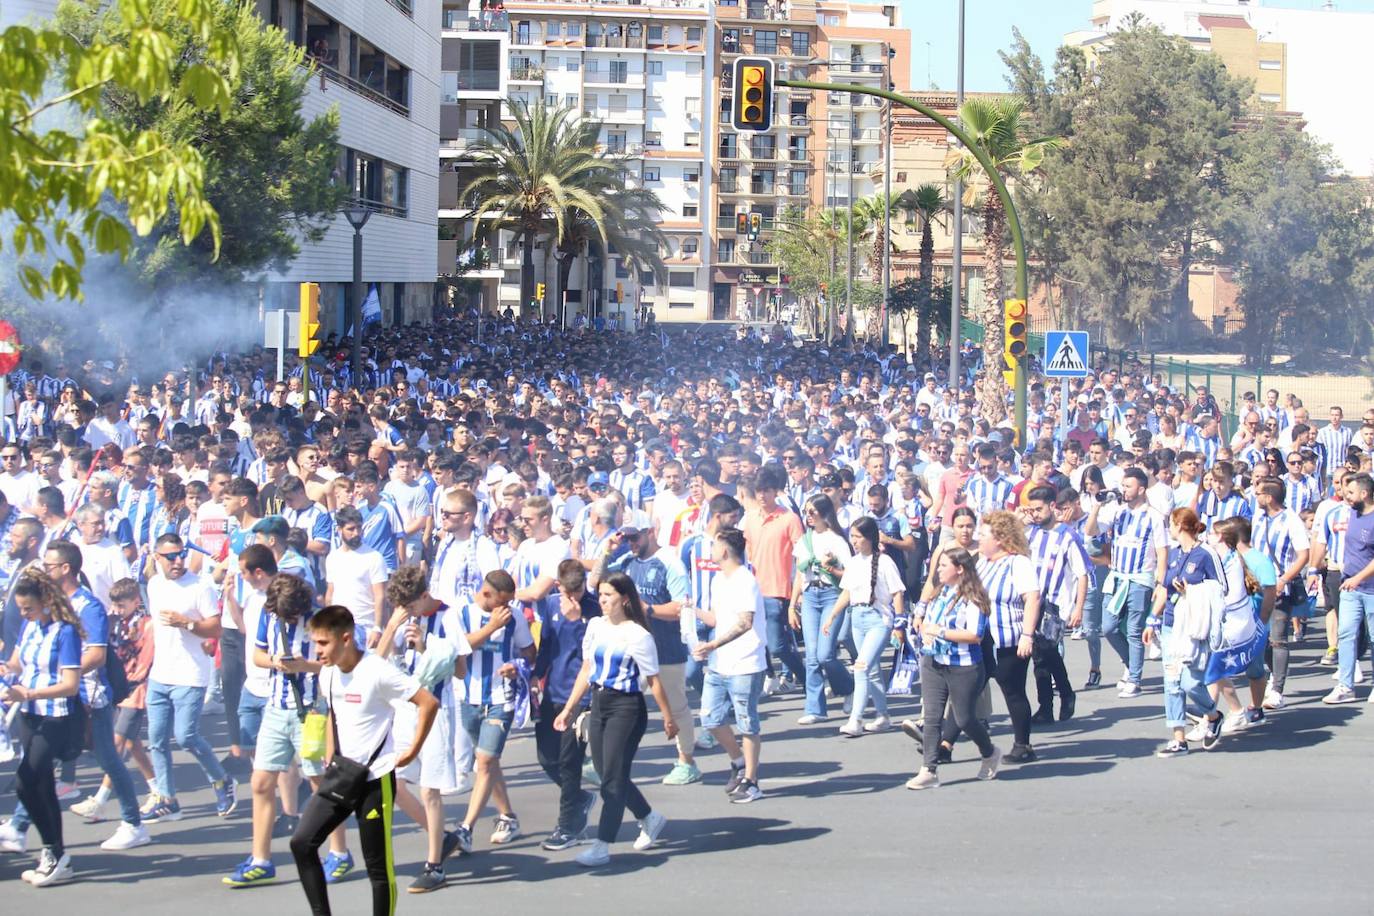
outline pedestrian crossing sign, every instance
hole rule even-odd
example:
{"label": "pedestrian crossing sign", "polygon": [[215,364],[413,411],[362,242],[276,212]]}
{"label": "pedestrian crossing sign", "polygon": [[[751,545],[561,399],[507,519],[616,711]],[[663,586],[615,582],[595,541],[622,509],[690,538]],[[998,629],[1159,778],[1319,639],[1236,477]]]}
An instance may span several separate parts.
{"label": "pedestrian crossing sign", "polygon": [[1051,330],[1045,333],[1044,373],[1047,378],[1084,378],[1088,373],[1089,336],[1086,331]]}

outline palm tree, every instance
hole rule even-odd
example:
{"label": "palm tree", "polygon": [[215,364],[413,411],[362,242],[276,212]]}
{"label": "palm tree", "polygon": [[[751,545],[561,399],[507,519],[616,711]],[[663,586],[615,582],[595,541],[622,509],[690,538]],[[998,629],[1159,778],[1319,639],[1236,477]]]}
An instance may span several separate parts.
{"label": "palm tree", "polygon": [[[660,284],[666,282],[666,270],[661,253],[667,242],[657,222],[663,207],[656,194],[648,189],[610,186],[602,190],[605,219],[600,226],[583,211],[572,207],[565,215],[566,229],[562,238],[555,240],[555,256],[558,266],[557,294],[561,298],[569,287],[573,263],[579,255],[599,264],[607,246],[613,247],[632,271],[651,270]],[[589,270],[587,288],[600,288],[600,282],[592,284]]]}
{"label": "palm tree", "polygon": [[[869,279],[881,288],[883,256],[885,247],[892,245],[887,230],[887,216],[897,210],[897,199],[889,195],[877,194],[855,201],[855,214],[861,214],[865,227],[863,235],[866,240],[872,240],[868,258]],[[869,327],[870,336],[881,336],[881,326],[879,322],[870,322]]]}
{"label": "palm tree", "polygon": [[[852,304],[854,291],[849,288],[848,278],[850,267],[858,268],[852,260],[853,253],[848,248],[850,239],[861,240],[868,229],[868,216],[861,202],[856,200],[851,208],[832,208],[821,213],[819,223],[823,236],[829,238],[832,264],[837,260],[837,252],[844,251],[844,257],[840,258],[831,294],[838,306],[846,297]],[[845,337],[854,338],[854,328],[846,324]],[[846,322],[852,317],[847,315]]]}
{"label": "palm tree", "polygon": [[[585,223],[585,237],[618,250],[632,251],[660,275],[664,270],[656,245],[662,240],[655,227],[645,228],[641,220],[652,220],[663,208],[652,192],[625,190],[628,171],[623,161],[603,152],[599,146],[601,122],[581,118],[572,108],[548,106],[541,100],[533,105],[518,103],[510,105],[514,130],[502,125],[485,129],[486,136],[473,145],[472,153],[479,167],[466,190],[476,198],[472,219],[489,223],[488,231],[503,230],[514,232],[522,242],[521,304],[534,299],[534,248],[541,233],[550,235],[555,246],[567,245],[581,223]],[[652,257],[635,241],[642,235],[655,246]]]}
{"label": "palm tree", "polygon": [[[949,210],[950,201],[945,198],[943,187],[934,183],[925,183],[914,189],[909,189],[899,196],[896,206],[908,214],[908,224],[919,225],[921,233],[917,282],[918,295],[923,303],[929,302],[932,292],[934,249],[932,225]],[[931,322],[924,317],[918,323],[915,350],[921,363],[928,361],[931,335]]]}
{"label": "palm tree", "polygon": [[[1003,333],[1001,312],[1004,295],[1003,265],[1007,259],[1007,217],[999,198],[974,154],[967,150],[952,150],[947,162],[956,177],[965,183],[965,206],[973,206],[981,202],[984,231],[984,303],[979,319],[983,327],[984,381],[980,401],[980,413],[992,423],[1005,416],[1005,387],[1000,370]],[[1026,139],[1025,101],[1018,98],[978,99],[966,100],[959,112],[964,129],[1000,173],[1028,174],[1041,166],[1046,150],[1058,144],[1055,138]]]}

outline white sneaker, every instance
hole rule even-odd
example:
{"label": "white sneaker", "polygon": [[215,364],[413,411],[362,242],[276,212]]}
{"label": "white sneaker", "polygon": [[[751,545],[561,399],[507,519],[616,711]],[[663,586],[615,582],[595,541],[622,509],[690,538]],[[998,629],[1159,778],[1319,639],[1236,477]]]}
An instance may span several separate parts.
{"label": "white sneaker", "polygon": [[1266,693],[1263,702],[1263,709],[1275,710],[1284,708],[1285,704],[1285,700],[1282,694],[1269,689]]}
{"label": "white sneaker", "polygon": [[63,802],[71,800],[79,796],[80,790],[78,785],[74,782],[68,783],[58,780],[56,783],[56,796],[59,802]]}
{"label": "white sneaker", "polygon": [[1223,721],[1222,730],[1222,735],[1228,735],[1247,730],[1249,726],[1248,718],[1243,710],[1235,713],[1228,714]]}
{"label": "white sneaker", "polygon": [[1142,692],[1141,687],[1137,684],[1128,682],[1118,690],[1118,697],[1123,698],[1131,698],[1140,696]]}
{"label": "white sneaker", "polygon": [[1353,689],[1338,685],[1329,693],[1323,697],[1322,702],[1328,705],[1332,705],[1358,702],[1358,697]]}
{"label": "white sneaker", "polygon": [[26,852],[26,841],[27,831],[22,834],[14,827],[10,821],[6,821],[0,828],[0,852],[18,854]]}
{"label": "white sneaker", "polygon": [[151,838],[146,828],[141,825],[134,825],[128,822],[121,822],[113,835],[101,844],[101,848],[108,851],[127,850],[147,845],[151,842]]}
{"label": "white sneaker", "polygon": [[1353,680],[1354,684],[1360,684],[1366,680],[1361,664],[1357,661],[1355,668]]}
{"label": "white sneaker", "polygon": [[107,802],[100,801],[97,795],[93,795],[70,806],[69,811],[93,823],[100,822],[106,820],[105,813]]}
{"label": "white sneaker", "polygon": [[610,859],[609,844],[603,841],[595,840],[591,846],[575,857],[575,861],[581,866],[591,868],[603,866],[609,863]]}
{"label": "white sneaker", "polygon": [[863,730],[868,733],[875,733],[887,731],[893,726],[890,717],[884,715],[876,718],[863,726]]}
{"label": "white sneaker", "polygon": [[1130,678],[1129,670],[1125,670],[1116,683],[1118,690],[1123,689],[1129,684],[1133,683]]}
{"label": "white sneaker", "polygon": [[1195,723],[1185,736],[1185,741],[1192,743],[1193,742],[1201,743],[1207,731],[1206,722],[1205,718]]}
{"label": "white sneaker", "polygon": [[797,724],[802,725],[808,725],[815,724],[826,721],[827,716],[811,714],[806,714],[797,719]]}
{"label": "white sneaker", "polygon": [[43,849],[38,866],[34,869],[24,871],[21,875],[21,879],[36,887],[44,887],[68,881],[74,877],[74,870],[71,864],[70,854],[64,853],[60,859],[56,858],[48,847]]}
{"label": "white sneaker", "polygon": [[641,832],[632,845],[635,850],[643,851],[652,848],[661,834],[667,822],[666,818],[656,812],[652,811],[644,820],[639,822]]}
{"label": "white sneaker", "polygon": [[1158,639],[1150,643],[1146,650],[1146,660],[1158,660],[1163,658],[1162,649],[1159,644]]}
{"label": "white sneaker", "polygon": [[839,728],[839,733],[845,737],[856,738],[863,735],[864,729],[858,721],[851,719],[844,725]]}
{"label": "white sneaker", "polygon": [[773,696],[781,690],[781,679],[770,675],[765,677],[762,692],[765,697]]}

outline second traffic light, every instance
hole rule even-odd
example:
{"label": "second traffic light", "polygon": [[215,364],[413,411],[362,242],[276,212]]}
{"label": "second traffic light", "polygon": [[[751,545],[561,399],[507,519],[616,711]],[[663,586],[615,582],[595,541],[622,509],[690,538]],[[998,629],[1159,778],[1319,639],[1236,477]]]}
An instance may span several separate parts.
{"label": "second traffic light", "polygon": [[749,216],[749,239],[752,241],[757,240],[762,227],[762,215],[752,211]]}
{"label": "second traffic light", "polygon": [[317,338],[320,329],[319,312],[320,286],[315,283],[301,283],[299,289],[300,308],[299,317],[298,356],[308,357],[318,349],[320,342]]}
{"label": "second traffic light", "polygon": [[772,125],[774,100],[774,71],[773,62],[766,58],[741,57],[734,62],[733,83],[735,91],[732,106],[732,119],[735,130],[767,131]]}
{"label": "second traffic light", "polygon": [[1027,355],[1027,303],[1021,299],[1006,299],[1004,303],[1004,317],[1003,358],[1006,365],[1006,379],[1009,385],[1014,384],[1015,372],[1020,362]]}
{"label": "second traffic light", "polygon": [[546,287],[544,282],[538,282],[536,285],[535,297],[537,301],[543,301]]}

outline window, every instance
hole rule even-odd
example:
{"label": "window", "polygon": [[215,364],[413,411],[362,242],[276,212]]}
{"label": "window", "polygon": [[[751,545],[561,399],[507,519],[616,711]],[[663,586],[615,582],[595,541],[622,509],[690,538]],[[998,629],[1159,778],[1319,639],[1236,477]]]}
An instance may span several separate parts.
{"label": "window", "polygon": [[735,239],[722,238],[718,240],[717,255],[716,261],[725,263],[732,262],[735,256]]}
{"label": "window", "polygon": [[686,30],[686,41],[689,43],[700,43],[702,38],[702,28],[699,26],[689,26]]}
{"label": "window", "polygon": [[370,155],[349,149],[345,151],[346,169],[351,181],[351,196],[356,201],[368,204],[375,208],[392,215],[405,216],[407,210],[408,170]]}
{"label": "window", "polygon": [[1259,93],[1258,97],[1261,102],[1272,104],[1278,104],[1281,100],[1280,94],[1274,93]]}
{"label": "window", "polygon": [[681,252],[684,257],[694,256],[698,254],[699,250],[699,239],[695,237],[690,237],[682,240]]}
{"label": "window", "polygon": [[590,93],[585,96],[584,110],[588,112],[595,111],[599,106],[599,99],[596,93]]}
{"label": "window", "polygon": [[789,141],[789,155],[788,157],[790,161],[798,162],[807,160],[807,138],[793,136]]}
{"label": "window", "polygon": [[630,272],[624,261],[620,260],[616,260],[615,264],[614,273],[616,279],[624,280],[630,278]]}
{"label": "window", "polygon": [[655,277],[653,271],[639,271],[639,282],[642,287],[650,287],[655,285]]}
{"label": "window", "polygon": [[516,43],[524,45],[531,44],[532,30],[530,21],[522,21],[517,23],[517,32]]}
{"label": "window", "polygon": [[701,111],[701,99],[696,97],[690,97],[685,100],[685,112],[689,118],[699,118]]}
{"label": "window", "polygon": [[737,158],[737,135],[733,134],[724,133],[720,135],[719,148],[719,154],[721,158]]}
{"label": "window", "polygon": [[764,54],[777,54],[777,32],[773,30],[760,30],[756,29],[754,36],[754,49],[755,53]]}
{"label": "window", "polygon": [[722,167],[719,171],[718,188],[721,193],[734,193],[736,190],[737,176],[737,169],[734,167]]}
{"label": "window", "polygon": [[669,273],[669,285],[675,287],[694,287],[696,283],[696,271],[673,271]]}
{"label": "window", "polygon": [[750,154],[753,159],[764,160],[771,160],[776,158],[776,138],[770,135],[753,134],[750,138]]}
{"label": "window", "polygon": [[[690,302],[670,301],[668,307],[671,309],[690,309],[694,308],[694,303]],[[733,0],[722,0],[722,5],[733,5]]]}
{"label": "window", "polygon": [[810,38],[809,33],[794,30],[791,41],[792,56],[807,56],[810,52]]}
{"label": "window", "polygon": [[579,95],[575,93],[569,93],[564,98],[566,106],[572,109],[576,109],[579,104]]}
{"label": "window", "polygon": [[586,69],[589,74],[595,74],[599,73],[600,67],[600,60],[594,57],[590,57],[586,63]]}
{"label": "window", "polygon": [[578,72],[581,68],[581,62],[579,58],[573,57],[566,58],[566,70],[570,72]]}
{"label": "window", "polygon": [[664,37],[664,27],[661,25],[650,24],[648,27],[647,37],[650,42],[659,43],[663,43]]}
{"label": "window", "polygon": [[555,93],[550,93],[545,97],[546,105],[551,108],[557,108],[559,103],[559,96]]}
{"label": "window", "polygon": [[753,172],[751,176],[751,193],[756,194],[769,194],[774,192],[774,171],[770,169],[760,169]]}
{"label": "window", "polygon": [[682,217],[689,219],[697,219],[699,215],[699,209],[697,204],[684,204],[682,208]]}
{"label": "window", "polygon": [[700,167],[695,165],[683,167],[683,181],[686,183],[697,183],[700,179]]}
{"label": "window", "polygon": [[662,134],[658,131],[646,131],[645,136],[645,146],[651,148],[661,148],[662,144]]}
{"label": "window", "polygon": [[732,123],[732,98],[728,96],[722,96],[720,102],[719,120],[723,123]]}
{"label": "window", "polygon": [[722,32],[721,48],[724,53],[736,53],[739,49],[739,45],[740,33],[738,28],[724,28]]}
{"label": "window", "polygon": [[687,149],[695,149],[700,147],[700,134],[695,132],[684,133],[684,147]]}
{"label": "window", "polygon": [[651,167],[646,166],[643,170],[642,178],[645,183],[656,182],[660,182],[660,167],[655,166]]}
{"label": "window", "polygon": [[795,195],[805,195],[807,191],[807,171],[799,169],[793,169],[788,171],[788,189],[790,194]]}
{"label": "window", "polygon": [[608,102],[608,110],[612,112],[623,112],[627,111],[628,97],[623,95],[610,95]]}
{"label": "window", "polygon": [[700,76],[702,69],[702,61],[695,59],[689,59],[686,63],[685,71],[687,76]]}
{"label": "window", "polygon": [[907,173],[904,171],[898,171],[895,175],[896,180],[899,184],[907,182]]}
{"label": "window", "polygon": [[[806,118],[807,114],[808,102],[805,100],[794,100],[790,101],[790,114],[793,119],[800,118]],[[797,123],[794,119],[793,123]]]}
{"label": "window", "polygon": [[663,73],[663,62],[659,60],[653,60],[648,62],[648,73],[652,76],[661,76]]}
{"label": "window", "polygon": [[1260,70],[1282,70],[1282,60],[1265,59],[1261,59],[1258,65]]}
{"label": "window", "polygon": [[628,68],[628,63],[625,61],[610,61],[609,66],[610,75],[608,80],[612,83],[623,84],[627,82]]}
{"label": "window", "polygon": [[580,22],[569,22],[567,26],[567,35],[570,39],[582,37],[582,26]]}

